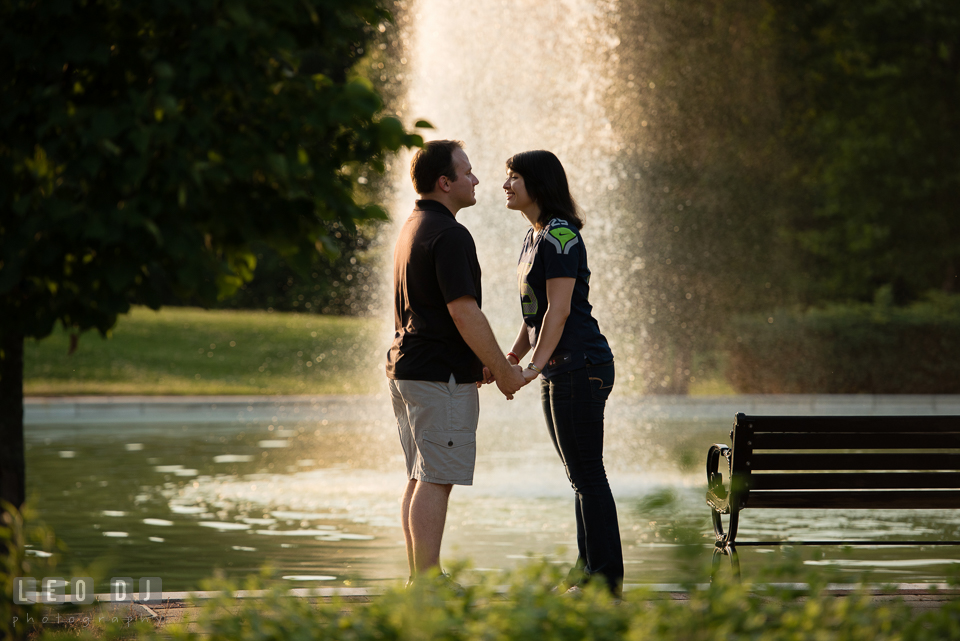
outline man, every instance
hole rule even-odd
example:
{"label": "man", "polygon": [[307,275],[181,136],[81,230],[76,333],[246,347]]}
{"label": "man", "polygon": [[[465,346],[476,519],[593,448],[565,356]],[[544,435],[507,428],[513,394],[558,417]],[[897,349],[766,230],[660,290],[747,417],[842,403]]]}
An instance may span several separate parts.
{"label": "man", "polygon": [[475,187],[479,182],[459,141],[432,141],[416,152],[411,164],[411,179],[420,198],[402,229],[395,248],[395,337],[387,358],[387,377],[406,461],[408,481],[402,499],[402,524],[411,579],[439,566],[439,557],[449,495],[453,485],[472,485],[476,450],[476,431],[479,414],[478,390],[480,383],[493,379],[508,399],[526,383],[520,367],[511,365],[505,358],[481,309],[481,275],[475,244],[468,230],[455,219],[460,209],[476,204]]}

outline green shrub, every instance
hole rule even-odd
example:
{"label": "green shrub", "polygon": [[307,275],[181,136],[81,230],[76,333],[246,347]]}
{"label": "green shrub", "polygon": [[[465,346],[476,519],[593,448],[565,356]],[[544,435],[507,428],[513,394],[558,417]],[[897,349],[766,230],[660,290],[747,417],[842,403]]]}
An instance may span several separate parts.
{"label": "green shrub", "polygon": [[[469,587],[460,595],[445,587],[417,586],[407,590],[397,587],[367,603],[332,602],[315,604],[306,599],[289,597],[277,586],[265,598],[236,600],[229,585],[219,584],[223,596],[205,602],[201,616],[191,625],[171,625],[157,631],[142,622],[135,632],[142,641],[173,639],[184,641],[319,641],[430,640],[449,641],[488,640],[506,641],[615,640],[642,641],[767,639],[771,640],[850,641],[916,640],[957,638],[960,602],[951,601],[938,610],[916,613],[901,600],[879,601],[862,592],[842,597],[826,595],[823,582],[807,590],[753,588],[719,579],[683,600],[639,590],[629,592],[622,604],[614,602],[600,585],[590,586],[578,597],[568,597],[551,591],[562,576],[555,566],[544,563],[523,568],[511,574],[499,589],[491,579]],[[132,628],[116,627],[106,631],[105,638],[129,638]],[[263,587],[255,580],[249,580],[246,589]]]}
{"label": "green shrub", "polygon": [[1,501],[0,509],[0,591],[0,639],[24,638],[37,627],[29,622],[41,621],[41,606],[34,604],[16,604],[14,597],[14,577],[33,577],[38,580],[45,576],[57,576],[56,570],[63,544],[48,527],[37,524],[27,525],[35,522],[36,515],[31,507],[25,506],[22,511],[5,501]]}
{"label": "green shrub", "polygon": [[874,303],[840,304],[798,312],[781,310],[768,314],[739,316],[733,320],[726,342],[728,356],[726,378],[738,393],[864,393],[887,394],[950,394],[960,392],[960,297],[936,293],[907,307],[895,307],[890,304],[889,289],[880,289]]}
{"label": "green shrub", "polygon": [[[653,495],[638,509],[664,520],[665,531],[682,544],[674,549],[679,576],[687,580],[688,591],[681,596],[641,589],[627,591],[622,602],[614,600],[601,582],[589,583],[578,596],[568,596],[555,589],[566,575],[565,568],[542,560],[503,575],[484,572],[478,584],[467,584],[470,577],[463,566],[452,568],[453,578],[466,584],[462,590],[447,582],[419,582],[407,590],[399,585],[366,602],[289,597],[289,584],[270,581],[268,569],[246,579],[243,590],[266,590],[261,598],[237,598],[237,585],[221,579],[204,582],[201,589],[217,593],[217,597],[204,600],[196,620],[156,626],[148,621],[111,621],[96,629],[46,629],[39,633],[38,641],[138,639],[142,641],[433,641],[733,641],[749,639],[759,641],[929,641],[960,638],[960,599],[949,600],[939,608],[917,612],[900,599],[874,599],[865,590],[845,596],[830,595],[826,587],[840,576],[820,570],[803,570],[801,554],[788,552],[783,563],[766,567],[758,583],[746,585],[731,581],[728,574],[720,571],[712,582],[692,585],[705,577],[702,539],[695,522],[672,522],[677,504],[669,492]],[[4,589],[9,590],[8,579],[30,571],[23,553],[26,543],[24,522],[15,514],[0,531],[9,548]],[[56,540],[48,530],[35,530],[43,547],[54,549]],[[4,598],[4,618],[13,614],[9,591]],[[781,584],[775,581],[795,580],[799,575],[807,584]],[[33,571],[51,572],[54,566],[44,564]],[[17,629],[22,639],[28,630]]]}

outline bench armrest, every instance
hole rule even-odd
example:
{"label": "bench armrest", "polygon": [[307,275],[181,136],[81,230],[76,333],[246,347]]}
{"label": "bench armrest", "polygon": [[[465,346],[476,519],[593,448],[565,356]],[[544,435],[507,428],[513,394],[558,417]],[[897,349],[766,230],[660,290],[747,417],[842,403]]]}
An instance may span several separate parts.
{"label": "bench armrest", "polygon": [[714,444],[709,449],[706,462],[707,488],[706,501],[717,513],[730,514],[730,495],[723,483],[723,475],[719,468],[721,458],[726,460],[727,473],[730,474],[730,462],[731,450],[726,444]]}

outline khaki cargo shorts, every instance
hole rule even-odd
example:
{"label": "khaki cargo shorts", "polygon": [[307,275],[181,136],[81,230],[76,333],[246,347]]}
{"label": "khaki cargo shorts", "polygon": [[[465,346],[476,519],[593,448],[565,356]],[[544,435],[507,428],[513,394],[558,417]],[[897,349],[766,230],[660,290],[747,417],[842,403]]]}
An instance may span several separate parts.
{"label": "khaki cargo shorts", "polygon": [[476,436],[479,414],[479,402],[478,391],[475,384],[457,384],[452,374],[448,383],[388,379],[392,402],[398,425],[399,435],[405,456],[407,478],[438,484],[472,485],[476,458]]}

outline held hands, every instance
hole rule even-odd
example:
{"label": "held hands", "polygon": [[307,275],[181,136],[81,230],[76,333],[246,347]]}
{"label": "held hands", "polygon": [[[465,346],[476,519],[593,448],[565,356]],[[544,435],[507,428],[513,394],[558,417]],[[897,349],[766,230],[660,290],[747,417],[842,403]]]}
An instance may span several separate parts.
{"label": "held hands", "polygon": [[484,366],[483,369],[483,380],[477,383],[477,387],[479,388],[483,385],[492,383],[496,380],[494,376],[488,367]]}
{"label": "held hands", "polygon": [[483,367],[483,380],[477,383],[478,389],[481,385],[495,382],[500,390],[505,396],[507,400],[512,400],[515,393],[522,387],[537,378],[540,373],[530,368],[523,369],[519,366],[517,357],[512,352],[507,355],[507,361],[510,366],[506,376],[497,378],[487,366]]}
{"label": "held hands", "polygon": [[529,382],[524,375],[522,368],[518,365],[511,365],[507,372],[507,376],[503,377],[497,378],[495,382],[500,390],[505,396],[507,400],[512,400],[514,395],[518,390]]}

